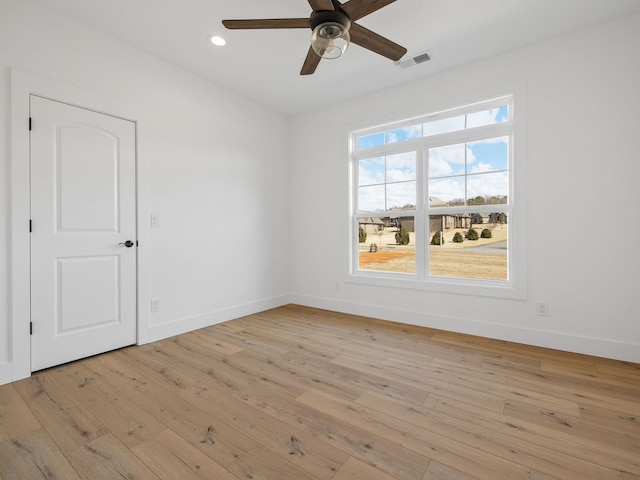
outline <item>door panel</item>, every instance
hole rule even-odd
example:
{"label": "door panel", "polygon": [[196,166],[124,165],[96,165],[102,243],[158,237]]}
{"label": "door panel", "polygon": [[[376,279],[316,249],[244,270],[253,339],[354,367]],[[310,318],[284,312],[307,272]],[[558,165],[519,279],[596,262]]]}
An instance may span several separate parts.
{"label": "door panel", "polygon": [[135,123],[40,97],[32,96],[31,101],[31,214],[33,225],[31,240],[31,319],[33,326],[31,341],[32,371],[38,370],[135,343],[136,335],[136,247],[128,248],[122,243],[136,239],[135,198]]}
{"label": "door panel", "polygon": [[74,333],[96,327],[101,327],[120,322],[119,280],[118,256],[104,256],[100,257],[57,258],[57,275],[55,288],[57,305],[56,336]]}
{"label": "door panel", "polygon": [[[57,148],[57,163],[56,167],[58,200],[56,213],[58,231],[110,231],[114,232],[118,230],[118,200],[117,196],[118,150],[117,139],[106,132],[84,126],[65,126],[58,129]],[[91,161],[86,160],[86,151],[91,151]]]}

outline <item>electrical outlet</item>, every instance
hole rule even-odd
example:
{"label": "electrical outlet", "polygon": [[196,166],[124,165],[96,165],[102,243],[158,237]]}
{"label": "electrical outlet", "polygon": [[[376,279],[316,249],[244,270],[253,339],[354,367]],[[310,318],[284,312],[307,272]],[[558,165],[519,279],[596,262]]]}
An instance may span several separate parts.
{"label": "electrical outlet", "polygon": [[340,291],[341,287],[340,282],[335,282],[335,286],[334,287],[335,291]]}
{"label": "electrical outlet", "polygon": [[549,308],[548,303],[544,303],[538,302],[540,303],[536,303],[536,314],[537,316],[548,317],[549,313]]}
{"label": "electrical outlet", "polygon": [[151,313],[158,313],[160,310],[160,299],[151,299]]}

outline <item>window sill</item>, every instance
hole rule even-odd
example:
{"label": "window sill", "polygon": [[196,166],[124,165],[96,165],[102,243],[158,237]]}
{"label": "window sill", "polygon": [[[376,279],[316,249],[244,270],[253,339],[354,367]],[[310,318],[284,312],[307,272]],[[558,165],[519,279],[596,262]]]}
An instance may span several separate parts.
{"label": "window sill", "polygon": [[472,280],[449,278],[422,280],[413,275],[397,274],[397,276],[391,274],[382,276],[375,273],[361,273],[355,274],[350,274],[345,277],[344,282],[354,284],[423,291],[428,291],[451,294],[480,296],[522,300],[527,300],[526,286],[517,286],[512,282]]}

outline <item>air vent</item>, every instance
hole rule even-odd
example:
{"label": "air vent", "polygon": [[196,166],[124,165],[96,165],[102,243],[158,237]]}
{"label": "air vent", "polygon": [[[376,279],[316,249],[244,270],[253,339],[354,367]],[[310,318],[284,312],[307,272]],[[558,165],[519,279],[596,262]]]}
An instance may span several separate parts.
{"label": "air vent", "polygon": [[420,64],[424,63],[432,59],[428,52],[423,52],[408,59],[397,61],[396,60],[395,65],[400,67],[404,69]]}

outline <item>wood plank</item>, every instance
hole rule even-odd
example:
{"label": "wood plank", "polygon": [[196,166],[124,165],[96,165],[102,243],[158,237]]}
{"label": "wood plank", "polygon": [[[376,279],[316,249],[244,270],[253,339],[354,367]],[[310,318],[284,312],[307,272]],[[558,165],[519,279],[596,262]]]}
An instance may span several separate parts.
{"label": "wood plank", "polygon": [[331,480],[335,473],[348,458],[347,454],[332,446],[311,436],[301,429],[286,423],[268,414],[221,391],[210,385],[202,384],[195,388],[191,388],[179,393],[181,397],[186,399],[191,403],[242,432],[275,454],[285,458],[320,480]]}
{"label": "wood plank", "polygon": [[222,480],[239,480],[236,476],[232,475],[229,471],[208,457],[187,441],[171,430],[167,429],[135,446],[132,450],[157,476],[163,479],[167,478],[183,480],[211,479]]}
{"label": "wood plank", "polygon": [[129,448],[162,431],[167,427],[144,409],[125,397],[99,375],[93,372],[82,363],[76,362],[55,369],[56,380],[84,406],[90,408],[96,418],[114,435]]}
{"label": "wood plank", "polygon": [[[108,355],[98,355],[82,360],[82,364],[90,370],[99,375],[112,385],[117,385],[121,383],[125,383],[135,378],[140,372],[131,363],[123,361],[122,357],[118,357],[113,354]],[[121,351],[133,350],[141,349],[137,351],[142,352],[141,347],[127,347]]]}
{"label": "wood plank", "polygon": [[527,374],[520,376],[518,372],[511,371],[504,376],[484,364],[478,367],[463,366],[447,361],[436,359],[432,365],[452,374],[451,382],[460,385],[465,385],[477,391],[481,391],[509,401],[511,400],[529,404],[535,407],[548,408],[572,417],[579,417],[579,406],[578,399],[573,396],[568,397],[563,393],[554,394],[547,389],[540,389],[538,385],[525,382],[522,378],[527,378]]}
{"label": "wood plank", "polygon": [[387,474],[370,465],[364,463],[352,457],[350,457],[346,463],[342,466],[335,476],[333,480],[394,480],[394,477]]}
{"label": "wood plank", "polygon": [[62,479],[69,480],[80,479],[70,462],[66,458],[52,439],[42,428],[12,439],[0,444],[0,476],[8,480],[13,479],[17,480],[28,479]]}
{"label": "wood plank", "polygon": [[[545,442],[534,442],[518,434],[518,430],[494,421],[489,425],[482,420],[470,415],[466,418],[443,415],[442,410],[435,412],[429,408],[417,408],[410,405],[402,405],[385,397],[366,394],[357,403],[394,417],[414,427],[414,434],[425,428],[430,435],[435,433],[458,441],[466,445],[521,465],[552,473],[562,478],[579,478],[594,474],[600,479],[616,479],[619,475],[617,464],[607,469],[595,464],[589,459],[581,459],[564,452],[558,442],[550,439]],[[469,474],[477,474],[473,471],[465,471]]]}
{"label": "wood plank", "polygon": [[262,480],[266,480],[285,479],[289,478],[297,480],[316,480],[316,478],[282,457],[273,455],[273,453],[261,446],[257,446],[239,457],[233,464],[228,467],[229,471],[241,479]]}
{"label": "wood plank", "polygon": [[[627,470],[633,472],[640,472],[640,458],[634,452],[630,452],[583,437],[580,433],[570,430],[561,432],[557,430],[511,417],[504,414],[497,414],[480,409],[470,408],[468,404],[453,401],[442,397],[432,396],[425,405],[429,412],[440,412],[448,417],[472,422],[485,429],[498,431],[510,436],[516,437],[520,442],[529,442],[544,447],[550,448],[554,451],[611,469]],[[379,402],[380,398],[373,401]],[[360,401],[366,401],[364,397]]]}
{"label": "wood plank", "polygon": [[157,476],[139,459],[110,433],[83,445],[75,450],[67,454],[70,461],[83,479],[99,480],[122,479],[133,479],[160,480]]}
{"label": "wood plank", "polygon": [[[323,392],[310,390],[296,400],[318,411],[339,419],[371,433],[377,438],[384,438],[417,453],[426,452],[431,459],[450,465],[454,465],[456,469],[469,474],[475,473],[487,478],[497,478],[501,476],[514,480],[520,479],[528,480],[529,469],[499,455],[487,448],[481,449],[483,442],[477,439],[472,448],[466,447],[463,440],[467,439],[467,446],[469,442],[468,437],[473,436],[475,432],[468,433],[443,425],[440,431],[436,428],[422,428],[414,424],[402,421],[356,404],[333,397]],[[450,431],[449,437],[442,434],[444,428]]]}
{"label": "wood plank", "polygon": [[256,446],[256,442],[225,423],[163,387],[150,380],[141,377],[129,383],[118,386],[119,391],[132,400],[145,408],[168,427],[184,438],[206,455],[224,467],[228,467],[237,458],[245,452]]}
{"label": "wood plank", "polygon": [[258,383],[244,388],[242,392],[233,395],[239,399],[291,425],[301,429],[318,440],[323,441],[340,450],[401,480],[421,480],[429,462],[428,458],[405,448],[382,437],[378,437],[360,428],[354,427],[334,417],[308,408],[297,402],[292,402],[290,398],[269,386],[263,385]]}
{"label": "wood plank", "polygon": [[432,461],[423,479],[424,480],[478,480],[477,478],[463,473],[435,461]]}
{"label": "wood plank", "polygon": [[15,386],[40,423],[45,429],[64,453],[74,450],[85,443],[103,436],[108,430],[67,391],[56,382],[52,371],[45,371],[36,374],[29,378],[16,383]]}
{"label": "wood plank", "polygon": [[607,445],[622,449],[633,451],[640,451],[640,437],[636,435],[631,436],[625,432],[619,432],[612,428],[601,428],[594,424],[582,421],[580,418],[572,418],[549,409],[541,408],[519,402],[507,401],[505,408],[505,415],[517,419],[549,428],[564,433],[571,433],[580,437]]}
{"label": "wood plank", "polygon": [[[412,375],[408,373],[400,374],[394,368],[369,362],[363,362],[339,356],[330,363],[342,365],[366,373],[374,373],[385,379],[393,378],[411,387],[422,391],[422,397],[425,401],[428,394],[434,393],[468,402],[475,405],[481,405],[488,409],[501,412],[504,407],[504,397],[487,393],[460,385],[451,382],[451,375],[436,368],[424,367],[420,376],[415,371]],[[396,394],[396,398],[401,396]]]}
{"label": "wood plank", "polygon": [[0,386],[0,443],[41,428],[40,424],[18,393],[12,384]]}
{"label": "wood plank", "polygon": [[[210,348],[204,344],[193,344],[180,337],[175,337],[162,342],[154,352],[160,356],[159,361],[163,366],[166,360],[162,357],[170,357],[175,366],[179,367],[192,378],[198,381],[212,381],[226,390],[237,391],[239,387],[251,383],[255,378],[255,373],[248,371],[246,366],[237,362],[235,355],[245,351],[241,350],[232,354],[220,353],[216,348]],[[212,339],[211,344],[218,343]]]}

